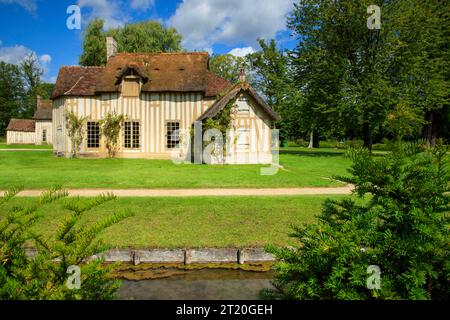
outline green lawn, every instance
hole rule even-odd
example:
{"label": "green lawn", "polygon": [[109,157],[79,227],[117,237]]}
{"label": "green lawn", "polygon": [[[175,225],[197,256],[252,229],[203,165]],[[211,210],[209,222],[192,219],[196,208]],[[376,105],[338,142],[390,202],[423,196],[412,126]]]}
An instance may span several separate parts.
{"label": "green lawn", "polygon": [[16,144],[12,145],[8,145],[5,143],[1,143],[0,141],[0,149],[52,149],[52,146],[50,145],[22,145]]}
{"label": "green lawn", "polygon": [[[120,198],[103,204],[83,214],[83,222],[92,223],[122,210],[128,210],[136,214],[135,215],[103,231],[99,236],[107,243],[115,247],[152,248],[184,248],[207,247],[236,247],[253,246],[260,247],[270,243],[284,245],[290,241],[288,235],[291,231],[290,224],[310,223],[321,210],[321,205],[327,196],[287,196],[285,197],[223,197],[161,198]],[[69,213],[62,208],[66,201],[77,201],[76,198],[65,198],[40,208],[42,216],[35,229],[46,237],[53,235],[60,221]],[[15,205],[24,204],[30,207],[38,198],[16,198],[6,205],[0,206],[0,217],[4,217],[5,211]],[[334,199],[341,198],[334,195]]]}
{"label": "green lawn", "polygon": [[350,160],[345,158],[343,151],[328,149],[311,150],[299,148],[288,148],[280,152],[280,163],[283,167],[275,176],[260,176],[260,165],[230,165],[218,166],[185,164],[178,166],[167,160],[125,159],[70,159],[54,157],[51,152],[12,151],[0,152],[0,189],[6,189],[12,186],[22,186],[27,189],[47,188],[56,185],[61,185],[66,188],[189,188],[228,188],[237,187],[246,188],[271,187],[275,188],[288,187],[301,187],[312,186],[316,187],[337,186],[342,184],[331,179],[335,175],[346,175],[346,169],[350,164]]}

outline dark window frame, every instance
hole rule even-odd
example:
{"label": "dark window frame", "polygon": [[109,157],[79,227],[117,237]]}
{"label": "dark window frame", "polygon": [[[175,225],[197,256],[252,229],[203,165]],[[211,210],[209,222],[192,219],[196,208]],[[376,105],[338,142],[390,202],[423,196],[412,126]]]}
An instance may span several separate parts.
{"label": "dark window frame", "polygon": [[173,132],[177,130],[178,130],[178,133],[181,128],[180,127],[180,121],[176,120],[167,120],[165,126],[165,130],[166,134],[165,137],[166,137],[165,142],[166,149],[171,150],[178,149],[179,147],[180,139],[180,135],[179,134],[174,136]]}
{"label": "dark window frame", "polygon": [[124,149],[140,149],[141,147],[141,134],[140,121],[125,121],[124,124],[124,142],[123,140]]}
{"label": "dark window frame", "polygon": [[90,149],[98,149],[100,146],[100,129],[99,122],[97,121],[87,121],[86,127],[87,126],[86,132],[87,138],[87,148]]}

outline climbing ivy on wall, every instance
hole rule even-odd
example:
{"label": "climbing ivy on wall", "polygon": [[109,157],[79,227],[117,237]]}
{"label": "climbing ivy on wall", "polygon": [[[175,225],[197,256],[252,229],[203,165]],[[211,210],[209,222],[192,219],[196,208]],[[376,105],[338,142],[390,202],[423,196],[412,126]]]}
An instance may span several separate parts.
{"label": "climbing ivy on wall", "polygon": [[[210,129],[215,129],[219,130],[222,134],[223,142],[223,150],[226,151],[227,143],[227,131],[232,128],[233,121],[233,116],[235,113],[235,104],[233,99],[215,116],[213,118],[209,118],[203,121],[203,133]],[[211,142],[204,142],[204,146],[210,143]]]}
{"label": "climbing ivy on wall", "polygon": [[233,116],[235,112],[234,107],[234,101],[230,101],[215,117],[206,119],[203,123],[203,130],[205,131],[209,129],[218,129],[225,137],[227,130],[231,128],[232,124]]}

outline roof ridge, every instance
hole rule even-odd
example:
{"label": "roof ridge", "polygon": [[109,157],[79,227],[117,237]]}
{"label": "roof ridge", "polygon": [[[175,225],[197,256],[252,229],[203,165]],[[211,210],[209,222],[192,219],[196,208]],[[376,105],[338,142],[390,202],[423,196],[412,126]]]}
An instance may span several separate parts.
{"label": "roof ridge", "polygon": [[62,65],[61,68],[71,68],[88,69],[105,68],[105,66],[68,66]]}
{"label": "roof ridge", "polygon": [[120,52],[116,54],[116,56],[119,55],[209,55],[209,53],[205,51],[201,51],[203,52],[139,52],[135,53],[129,52]]}

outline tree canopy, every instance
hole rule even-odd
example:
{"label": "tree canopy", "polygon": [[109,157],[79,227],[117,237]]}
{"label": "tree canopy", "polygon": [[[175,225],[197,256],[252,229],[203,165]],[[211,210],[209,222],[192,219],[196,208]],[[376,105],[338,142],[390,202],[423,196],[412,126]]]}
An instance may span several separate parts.
{"label": "tree canopy", "polygon": [[18,117],[25,91],[21,73],[19,67],[15,65],[4,63],[6,62],[0,62],[0,135],[3,135],[10,119],[14,117]]}
{"label": "tree canopy", "polygon": [[248,73],[249,69],[248,60],[246,57],[239,57],[229,54],[224,54],[222,55],[215,55],[210,58],[210,70],[216,74],[222,77],[232,83],[237,83],[242,69]]}
{"label": "tree canopy", "polygon": [[106,64],[106,37],[114,37],[118,45],[118,52],[128,52],[132,53],[149,52],[165,52],[182,51],[181,43],[182,37],[174,28],[167,27],[156,21],[151,21],[129,24],[114,29],[104,30],[104,22],[100,19],[94,19],[87,27],[84,37],[83,48],[83,52],[80,57],[79,62],[81,66],[101,66]]}
{"label": "tree canopy", "polygon": [[44,99],[50,98],[54,85],[50,83],[46,83],[42,81],[42,76],[43,72],[38,60],[34,54],[30,54],[23,59],[19,65],[8,64],[4,62],[0,62],[0,136],[4,135],[7,126],[11,118],[29,118],[33,116],[36,106],[36,96],[39,95]]}
{"label": "tree canopy", "polygon": [[[444,10],[437,0],[424,2],[419,0],[377,1],[343,0],[339,1],[311,0],[300,0],[295,3],[294,9],[288,20],[288,25],[297,39],[297,46],[289,53],[292,66],[292,80],[297,88],[303,93],[304,100],[299,109],[305,111],[301,113],[312,130],[324,137],[332,137],[342,139],[350,137],[361,137],[364,141],[364,145],[370,149],[374,140],[389,136],[388,123],[388,116],[401,105],[403,110],[413,117],[420,117],[427,121],[424,136],[431,143],[436,140],[437,122],[448,121],[448,65],[444,61],[448,54],[448,24],[444,22],[448,17],[448,11]],[[381,10],[381,29],[371,29],[367,27],[367,8],[375,3]],[[441,135],[449,134],[441,130]]]}

